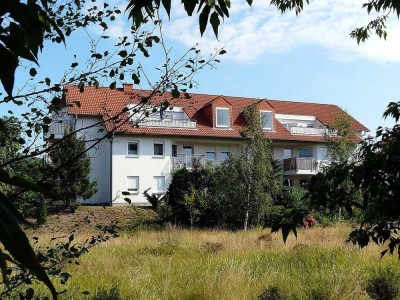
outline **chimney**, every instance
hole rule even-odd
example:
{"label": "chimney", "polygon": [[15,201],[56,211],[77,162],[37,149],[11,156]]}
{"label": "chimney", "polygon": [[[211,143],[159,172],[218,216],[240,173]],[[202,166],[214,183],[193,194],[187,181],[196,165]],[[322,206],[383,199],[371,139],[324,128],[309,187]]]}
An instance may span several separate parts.
{"label": "chimney", "polygon": [[123,91],[126,93],[132,93],[133,91],[133,84],[129,83],[123,83]]}

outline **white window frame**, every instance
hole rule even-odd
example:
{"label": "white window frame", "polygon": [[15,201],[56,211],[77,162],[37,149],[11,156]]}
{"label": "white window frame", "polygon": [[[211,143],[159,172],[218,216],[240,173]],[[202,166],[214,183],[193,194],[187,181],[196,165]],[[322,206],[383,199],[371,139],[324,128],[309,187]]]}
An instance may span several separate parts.
{"label": "white window frame", "polygon": [[[230,128],[230,117],[231,119],[230,113],[230,109],[228,108],[217,107],[216,110],[215,120],[216,122],[216,127],[221,128]],[[227,125],[223,124],[218,124],[218,113],[219,109],[221,111],[228,111],[228,123]]]}
{"label": "white window frame", "polygon": [[[161,194],[166,192],[166,187],[165,176],[153,176],[152,188],[152,192],[155,194]],[[156,188],[154,184],[156,179],[163,179],[163,190],[159,190],[157,185],[157,187]]]}
{"label": "white window frame", "polygon": [[[139,155],[139,141],[128,141],[127,144],[127,156],[130,157],[138,157]],[[129,154],[129,145],[131,144],[136,144],[137,148],[137,154]]]}
{"label": "white window frame", "polygon": [[[139,194],[140,186],[139,176],[127,176],[127,191],[131,194]],[[129,187],[130,185],[130,180],[135,180],[136,182],[137,189],[135,191],[134,189]]]}
{"label": "white window frame", "polygon": [[[273,122],[273,113],[272,111],[264,110],[260,110],[260,115],[261,125],[263,130],[273,130],[274,125]],[[264,113],[270,113],[271,115],[271,127],[264,127],[262,115]]]}
{"label": "white window frame", "polygon": [[[165,142],[161,141],[153,141],[153,157],[157,157],[161,158],[165,156]],[[156,144],[161,144],[162,146],[162,155],[155,154],[154,148]]]}

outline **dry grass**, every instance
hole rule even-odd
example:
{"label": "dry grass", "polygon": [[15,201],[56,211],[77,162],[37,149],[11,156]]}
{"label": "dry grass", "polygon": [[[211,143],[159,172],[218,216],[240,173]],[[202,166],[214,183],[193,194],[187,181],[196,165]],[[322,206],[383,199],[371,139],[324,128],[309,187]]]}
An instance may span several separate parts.
{"label": "dry grass", "polygon": [[[371,270],[383,265],[398,265],[397,258],[388,256],[379,261],[380,248],[374,246],[361,250],[351,245],[345,245],[344,240],[351,228],[344,226],[328,228],[318,228],[307,230],[300,230],[298,240],[291,235],[285,245],[279,234],[269,235],[267,230],[256,229],[246,232],[231,232],[219,230],[187,230],[172,228],[157,231],[143,229],[131,232],[125,232],[118,238],[94,248],[80,259],[80,266],[69,265],[68,272],[73,275],[66,286],[59,286],[59,290],[67,287],[69,299],[82,299],[82,291],[87,290],[93,294],[102,287],[108,289],[114,286],[118,287],[124,299],[256,299],[269,285],[277,286],[290,299],[368,299],[364,287],[366,276]],[[49,237],[46,233],[41,238]]]}

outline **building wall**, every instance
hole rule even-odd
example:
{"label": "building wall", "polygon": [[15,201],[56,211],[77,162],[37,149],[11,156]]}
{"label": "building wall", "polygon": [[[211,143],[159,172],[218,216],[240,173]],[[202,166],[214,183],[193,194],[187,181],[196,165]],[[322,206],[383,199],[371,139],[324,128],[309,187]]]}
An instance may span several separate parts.
{"label": "building wall", "polygon": [[[178,145],[178,156],[182,154],[183,150],[183,146],[193,146],[194,156],[201,156],[205,159],[206,152],[215,149],[216,155],[216,160],[210,163],[217,164],[221,162],[221,151],[235,152],[240,148],[239,144],[234,142],[229,143],[216,141],[214,142],[201,140],[183,139],[175,139],[168,137],[156,137],[130,136],[123,135],[114,137],[112,145],[112,195],[113,205],[126,205],[127,203],[123,198],[129,198],[132,204],[141,205],[150,205],[142,193],[149,188],[149,193],[153,193],[153,176],[165,176],[165,190],[171,181],[173,168],[172,145]],[[130,196],[122,193],[128,190],[128,176],[135,176],[139,177],[139,187],[137,193],[130,192]],[[133,156],[128,155],[128,142],[138,142],[138,156]],[[164,154],[162,157],[154,156],[154,142],[160,143],[164,143]]]}
{"label": "building wall", "polygon": [[[88,154],[91,159],[91,167],[90,180],[96,180],[98,185],[98,192],[92,197],[86,201],[80,200],[85,204],[109,204],[111,192],[110,191],[110,141],[107,139],[103,140],[96,145],[94,145],[98,139],[103,138],[106,132],[102,123],[98,124],[102,119],[98,117],[80,117],[75,120],[75,130],[79,130],[76,135],[82,138],[86,141],[86,148],[93,146],[93,148],[88,151]],[[88,129],[81,129],[86,128]]]}

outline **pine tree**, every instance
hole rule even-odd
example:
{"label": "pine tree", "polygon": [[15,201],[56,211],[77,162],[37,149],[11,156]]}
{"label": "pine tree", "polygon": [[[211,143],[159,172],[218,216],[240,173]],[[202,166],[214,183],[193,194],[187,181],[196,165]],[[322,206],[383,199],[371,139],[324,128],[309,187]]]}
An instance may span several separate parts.
{"label": "pine tree", "polygon": [[75,133],[70,135],[66,131],[66,136],[49,154],[50,161],[49,168],[49,174],[52,174],[47,182],[54,190],[57,196],[57,200],[63,200],[65,207],[70,209],[73,211],[76,206],[78,197],[85,200],[94,195],[97,191],[97,181],[90,181],[90,159],[88,155],[85,151],[85,144],[84,140],[78,138]]}

